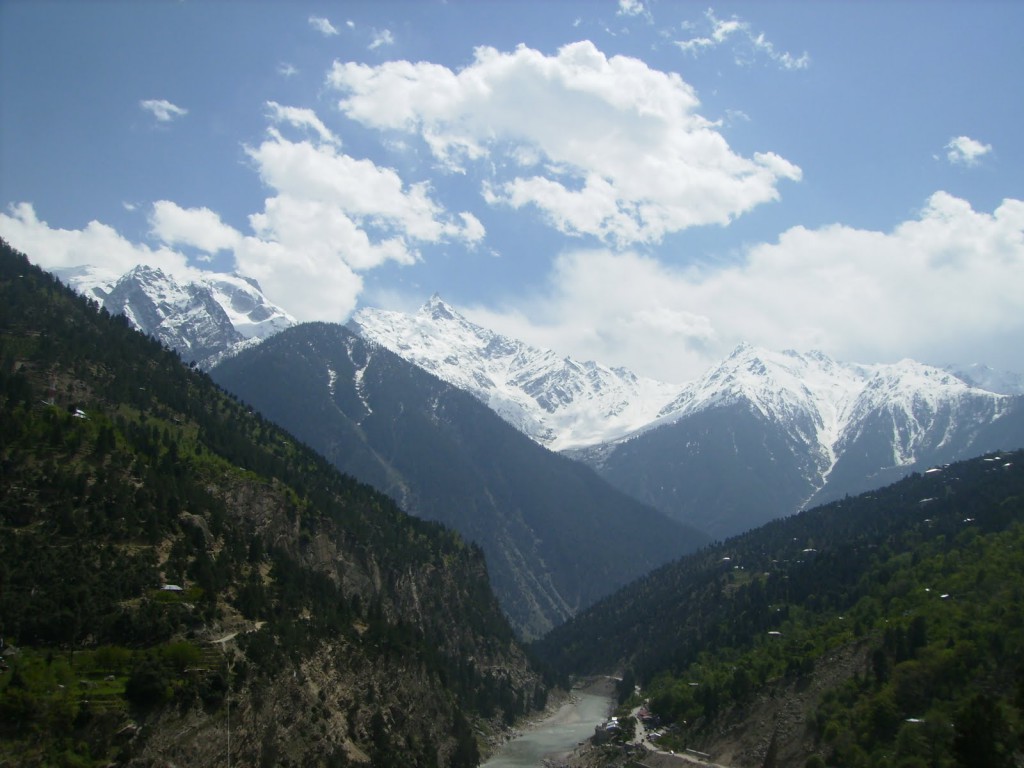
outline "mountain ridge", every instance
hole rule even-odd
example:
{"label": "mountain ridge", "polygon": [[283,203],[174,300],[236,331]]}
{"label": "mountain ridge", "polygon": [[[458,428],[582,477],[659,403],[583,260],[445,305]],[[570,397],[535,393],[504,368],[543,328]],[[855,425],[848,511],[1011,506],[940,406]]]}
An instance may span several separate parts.
{"label": "mountain ridge", "polygon": [[626,581],[705,543],[708,538],[667,518],[600,479],[592,469],[544,448],[506,422],[478,399],[338,324],[306,323],[294,327],[218,365],[210,373],[217,382],[261,410],[319,452],[341,470],[391,495],[407,510],[419,516],[444,522],[484,548],[492,581],[504,609],[524,637],[537,636]]}
{"label": "mountain ridge", "polygon": [[688,386],[660,424],[615,442],[569,453],[594,467],[611,483],[672,516],[690,523],[716,537],[724,537],[820,503],[889,483],[912,471],[994,450],[1024,446],[1024,408],[1021,397],[992,393],[971,386],[949,372],[908,360],[890,364],[863,365],[837,363],[822,353],[771,352],[744,345],[698,381]]}
{"label": "mountain ridge", "polygon": [[[987,391],[971,384],[972,378],[907,359],[893,363],[863,364],[838,362],[822,352],[771,351],[744,344],[698,379],[682,386],[656,383],[646,390],[635,385],[640,379],[621,369],[593,368],[504,337],[470,322],[436,295],[415,314],[360,309],[349,325],[414,363],[466,389],[534,439],[590,465],[615,486],[668,515],[716,536],[726,536],[829,499],[888,483],[924,464],[954,460],[996,449],[1024,446],[1024,409],[1018,396]],[[618,405],[624,399],[655,395],[644,402],[634,400],[627,412]],[[578,427],[589,419],[605,422],[602,430]],[[626,412],[633,418],[615,421],[614,415]],[[980,369],[977,378],[999,379]],[[569,423],[564,434],[556,432],[558,423]]]}
{"label": "mountain ridge", "polygon": [[[743,344],[695,381],[680,385],[642,378],[625,369],[578,361],[475,325],[435,294],[414,314],[362,308],[349,320],[349,327],[453,385],[466,390],[536,442],[589,464],[617,487],[668,515],[716,535],[725,535],[821,501],[890,482],[923,463],[953,460],[1000,448],[1024,445],[1020,399],[1024,378],[978,365],[938,368],[907,360],[894,363],[863,364],[838,362],[821,352],[771,351]],[[217,276],[175,288],[165,276],[121,278],[121,304],[109,299],[112,277],[84,268],[65,272],[78,287],[131,317],[133,323],[207,369],[294,321],[268,307],[252,283],[236,277],[229,287],[267,315],[264,319],[233,307],[228,290],[211,287]],[[736,477],[749,469],[748,498],[738,494]],[[753,485],[754,476],[775,490],[759,500]],[[741,452],[713,434],[729,435]],[[683,498],[690,483],[702,489]],[[717,510],[720,521],[697,508]]]}
{"label": "mountain ridge", "polygon": [[348,322],[350,328],[458,387],[468,390],[532,439],[556,451],[625,436],[653,420],[677,392],[679,386],[641,377],[623,368],[612,368],[593,361],[580,362],[547,349],[540,349],[472,323],[435,294],[414,314],[366,308],[358,310]]}
{"label": "mountain ridge", "polygon": [[136,328],[158,339],[186,359],[205,369],[212,367],[217,361],[295,324],[295,319],[284,310],[269,301],[256,280],[236,274],[218,273],[202,273],[183,279],[146,265],[138,265],[120,276],[108,270],[85,266],[53,270],[58,278],[111,313],[125,315]]}
{"label": "mountain ridge", "polygon": [[[928,469],[867,493],[816,507],[714,544],[649,574],[575,617],[533,645],[540,657],[562,671],[579,674],[611,668],[624,669],[620,721],[643,704],[645,717],[658,717],[659,750],[699,750],[716,764],[744,767],[787,766],[939,765],[954,768],[981,765],[1013,766],[1021,744],[1020,648],[1024,635],[1020,621],[1024,556],[1024,451],[997,453]],[[611,766],[620,764],[621,750],[611,749],[589,761],[569,765]]]}

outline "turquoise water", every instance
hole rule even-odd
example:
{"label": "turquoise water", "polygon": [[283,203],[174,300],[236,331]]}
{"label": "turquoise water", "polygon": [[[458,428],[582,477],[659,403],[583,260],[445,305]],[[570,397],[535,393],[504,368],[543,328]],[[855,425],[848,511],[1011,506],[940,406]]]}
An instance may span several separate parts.
{"label": "turquoise water", "polygon": [[593,735],[595,726],[605,721],[611,710],[611,700],[608,696],[582,692],[575,692],[575,701],[564,705],[553,715],[514,739],[501,746],[498,750],[481,768],[538,768],[543,765],[544,758],[552,758],[569,753],[580,743]]}

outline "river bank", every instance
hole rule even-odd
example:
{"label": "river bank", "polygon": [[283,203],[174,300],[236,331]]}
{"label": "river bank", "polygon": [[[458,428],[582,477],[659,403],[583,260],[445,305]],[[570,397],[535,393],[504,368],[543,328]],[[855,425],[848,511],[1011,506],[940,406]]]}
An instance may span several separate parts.
{"label": "river bank", "polygon": [[480,768],[535,768],[564,765],[577,747],[593,735],[595,727],[606,720],[611,711],[615,687],[614,678],[590,678],[550,704],[543,714],[517,731],[515,736],[497,747],[489,759]]}

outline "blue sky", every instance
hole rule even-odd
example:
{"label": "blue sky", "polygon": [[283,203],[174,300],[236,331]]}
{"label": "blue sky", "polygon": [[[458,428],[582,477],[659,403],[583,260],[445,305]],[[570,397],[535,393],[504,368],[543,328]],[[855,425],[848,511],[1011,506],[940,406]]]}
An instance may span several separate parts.
{"label": "blue sky", "polygon": [[413,310],[435,292],[481,323],[543,346],[674,382],[694,378],[742,341],[773,348],[819,349],[843,361],[880,362],[910,357],[934,364],[979,362],[1024,372],[1024,103],[1017,83],[1024,72],[1024,4],[1012,2],[774,2],[714,4],[644,0],[526,2],[133,2],[0,0],[0,235],[47,268],[91,263],[121,272],[142,261],[185,276],[196,270],[237,271],[258,279],[269,297],[300,319],[344,320],[358,305]]}

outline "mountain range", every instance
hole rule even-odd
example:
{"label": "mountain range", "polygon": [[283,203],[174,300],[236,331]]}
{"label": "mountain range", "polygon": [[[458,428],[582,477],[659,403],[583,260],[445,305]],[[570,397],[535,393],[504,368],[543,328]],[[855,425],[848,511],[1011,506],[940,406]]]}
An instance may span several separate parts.
{"label": "mountain range", "polygon": [[[224,309],[232,291],[199,281],[184,287],[154,270],[137,269],[122,292],[91,293],[106,313],[73,296],[1,244],[0,301],[0,456],[8,482],[0,488],[0,613],[3,617],[0,756],[34,766],[61,760],[80,765],[222,764],[226,753],[247,764],[477,765],[484,733],[544,705],[545,689],[486,584],[505,588],[501,606],[523,635],[563,622],[532,647],[554,676],[622,668],[623,721],[628,723],[636,682],[666,725],[663,749],[697,748],[733,765],[881,764],[1012,765],[1020,742],[1021,452],[1002,452],[955,464],[953,458],[1021,444],[1020,382],[979,366],[942,370],[911,361],[866,365],[839,363],[820,353],[772,352],[744,345],[700,379],[670,391],[597,364],[578,364],[479,329],[435,297],[419,314],[440,326],[398,355],[370,337],[372,312],[359,315],[359,331],[323,323],[293,325],[248,345],[234,321],[259,323],[259,312]],[[613,428],[569,431],[564,453],[587,460],[605,476],[540,444],[499,417],[479,392],[464,391],[405,359],[412,349],[445,348],[483,389],[511,402],[529,387],[555,442],[574,407],[592,417],[633,385]],[[700,518],[724,541],[676,558],[700,540],[654,505],[678,518]],[[478,348],[445,340],[445,327],[488,339]],[[466,527],[482,540],[478,548],[432,519]],[[330,464],[381,488],[422,520]],[[129,328],[150,321],[149,339]],[[766,516],[782,517],[739,536]],[[789,515],[830,496],[837,501]]]}
{"label": "mountain range", "polygon": [[720,539],[820,503],[887,484],[913,472],[982,453],[1024,445],[1024,403],[1021,396],[1002,395],[974,387],[945,371],[911,361],[869,366],[837,363],[821,353],[772,352],[743,346],[699,380],[685,388],[660,424],[626,439],[575,451],[570,454],[594,466],[608,481],[675,518],[687,522]]}
{"label": "mountain range", "polygon": [[[350,326],[407,359],[469,391],[531,437],[588,464],[612,484],[670,516],[720,539],[817,503],[886,484],[913,471],[994,450],[1024,446],[1024,412],[1018,380],[977,365],[956,373],[911,361],[868,365],[837,362],[821,352],[776,352],[743,345],[699,379],[681,386],[639,378],[626,370],[575,361],[510,339],[474,324],[435,296],[414,315],[363,308],[353,316]],[[980,388],[973,381],[1000,387],[1008,395]]]}
{"label": "mountain range", "polygon": [[523,637],[537,637],[625,583],[708,542],[707,536],[668,518],[608,484],[586,466],[544,448],[509,425],[476,398],[417,367],[392,352],[337,324],[307,323],[291,328],[219,364],[211,372],[212,378],[310,446],[339,469],[387,493],[412,514],[445,523],[481,546],[487,558],[491,583],[507,615]]}
{"label": "mountain range", "polygon": [[[743,345],[697,380],[682,384],[661,382],[592,361],[579,361],[482,328],[435,295],[415,314],[363,308],[349,320],[350,329],[472,395],[534,441],[588,464],[613,485],[668,515],[719,539],[817,503],[890,482],[915,470],[992,450],[1024,446],[1024,377],[995,371],[979,364],[941,369],[908,360],[880,365],[838,362],[819,352],[776,352]],[[200,365],[209,366],[253,341],[237,340],[246,327],[245,315],[231,334],[233,315],[205,308],[225,304],[229,294],[201,282],[174,290],[168,277],[141,267],[110,284],[83,270],[61,274],[80,290],[101,298],[109,310],[124,312],[140,328],[162,339],[190,360],[192,350],[201,350]],[[242,278],[231,278],[269,318],[257,328],[271,332],[292,322]],[[116,294],[109,285],[124,285]]]}

